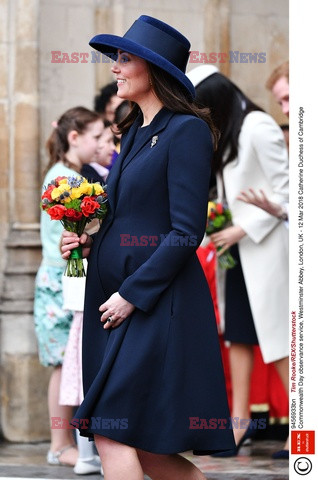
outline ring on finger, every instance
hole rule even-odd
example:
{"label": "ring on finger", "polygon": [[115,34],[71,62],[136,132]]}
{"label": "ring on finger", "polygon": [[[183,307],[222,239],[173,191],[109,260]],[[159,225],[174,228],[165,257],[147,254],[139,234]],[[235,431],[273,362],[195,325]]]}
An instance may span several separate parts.
{"label": "ring on finger", "polygon": [[106,322],[112,323],[116,321],[114,320],[111,316],[107,318]]}

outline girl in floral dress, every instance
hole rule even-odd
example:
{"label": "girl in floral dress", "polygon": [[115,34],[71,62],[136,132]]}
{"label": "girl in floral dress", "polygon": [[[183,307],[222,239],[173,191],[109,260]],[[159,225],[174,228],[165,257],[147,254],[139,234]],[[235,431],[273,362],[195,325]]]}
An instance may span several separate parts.
{"label": "girl in floral dress", "polygon": [[[77,450],[73,440],[72,430],[68,429],[53,427],[52,418],[71,420],[72,414],[72,407],[59,405],[59,399],[61,372],[65,349],[73,316],[72,312],[63,310],[62,279],[66,263],[61,257],[60,250],[60,242],[63,228],[59,221],[51,221],[47,213],[41,212],[41,223],[42,261],[36,276],[35,289],[34,311],[35,329],[38,343],[39,359],[42,365],[54,367],[50,379],[48,391],[48,403],[51,431],[51,443],[47,458],[49,464],[74,466],[77,459]],[[93,160],[98,148],[98,141],[103,130],[103,123],[98,114],[83,107],[75,107],[65,112],[58,121],[47,143],[50,160],[43,183],[45,187],[52,180],[59,176],[73,176],[79,175],[82,165]]]}

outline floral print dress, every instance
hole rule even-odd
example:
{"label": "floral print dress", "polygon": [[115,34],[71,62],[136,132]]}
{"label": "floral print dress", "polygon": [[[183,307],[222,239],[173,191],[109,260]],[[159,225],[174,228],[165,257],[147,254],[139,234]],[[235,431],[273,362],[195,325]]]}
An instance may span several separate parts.
{"label": "floral print dress", "polygon": [[[57,366],[63,363],[65,349],[68,339],[71,324],[73,317],[73,312],[63,310],[63,300],[62,277],[65,269],[66,263],[61,257],[60,248],[60,241],[63,228],[61,223],[57,221],[52,221],[47,213],[41,212],[41,221],[42,262],[37,273],[35,284],[34,312],[35,330],[38,342],[39,358],[42,365],[47,366]],[[50,181],[59,176],[64,176],[79,175],[75,171],[64,166],[62,162],[58,162],[47,173],[44,180],[44,185],[47,185]]]}

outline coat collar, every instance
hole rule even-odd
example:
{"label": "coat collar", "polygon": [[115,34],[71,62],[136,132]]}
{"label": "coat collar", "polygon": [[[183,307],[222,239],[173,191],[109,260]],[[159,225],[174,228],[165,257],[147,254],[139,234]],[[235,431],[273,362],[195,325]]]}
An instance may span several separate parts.
{"label": "coat collar", "polygon": [[[103,238],[113,220],[116,206],[116,193],[118,184],[122,170],[122,166],[125,159],[129,154],[134,145],[134,141],[137,130],[141,126],[143,117],[140,113],[128,132],[122,137],[121,151],[107,179],[107,189],[109,210],[105,219],[102,224],[100,233],[96,239],[96,248],[99,248]],[[175,113],[163,107],[157,114],[147,129],[147,133],[143,142],[139,143],[132,156],[129,160],[129,164],[148,141],[150,149],[152,139],[154,136],[159,134],[167,125]]]}
{"label": "coat collar", "polygon": [[[121,150],[120,154],[110,172],[107,183],[107,187],[108,199],[112,215],[115,209],[115,200],[117,187],[120,176],[124,168],[126,168],[144,146],[149,142],[149,148],[151,148],[152,139],[161,131],[166,127],[174,113],[163,107],[156,115],[147,129],[142,141],[135,145],[134,142],[136,133],[142,122],[142,114],[139,114],[135,121],[127,133],[123,136]],[[125,160],[125,165],[122,164]]]}
{"label": "coat collar", "polygon": [[[143,117],[141,112],[127,134],[127,137],[123,139],[123,148],[121,152],[120,157],[116,160],[120,161],[120,166],[122,171],[122,165],[128,155],[130,157],[129,162],[134,158],[149,140],[149,147],[151,146],[151,142],[153,137],[154,136],[164,129],[170,120],[174,113],[163,107],[155,116],[149,126],[145,128],[145,134],[142,142],[138,142],[138,144],[134,145],[135,136],[139,128],[141,128]],[[132,155],[129,154],[133,146],[133,151]]]}
{"label": "coat collar", "polygon": [[[123,169],[123,162],[129,154],[134,145],[134,141],[137,130],[142,124],[143,118],[140,113],[127,133],[123,135],[121,146],[121,150],[119,155],[107,178],[107,184],[108,204],[109,208],[108,213],[105,219],[102,223],[101,230],[104,232],[98,236],[98,241],[96,238],[96,243],[100,244],[104,235],[107,231],[112,222],[114,216],[116,205],[116,195],[118,183]],[[125,166],[126,167],[143,147],[148,141],[150,149],[152,138],[160,133],[167,125],[175,113],[163,107],[156,115],[147,129],[147,133],[143,139],[144,139],[134,150],[133,154]]]}

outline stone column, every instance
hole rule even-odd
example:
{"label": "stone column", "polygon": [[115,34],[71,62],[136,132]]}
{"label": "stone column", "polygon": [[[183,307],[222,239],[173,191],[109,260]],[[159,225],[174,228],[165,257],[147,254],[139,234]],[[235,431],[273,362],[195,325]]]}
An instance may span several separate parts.
{"label": "stone column", "polygon": [[[119,32],[115,34],[122,35],[124,32],[121,27],[122,11],[122,6],[120,2],[116,2],[116,4],[112,9],[109,5],[109,2],[103,2],[103,6],[99,6],[96,10],[95,17],[95,28],[97,33],[110,33]],[[114,81],[114,77],[111,71],[111,65],[110,60],[106,57],[105,59],[108,63],[101,62],[96,64],[96,93],[108,83]]]}
{"label": "stone column", "polygon": [[[228,53],[230,49],[230,9],[229,0],[207,0],[205,7],[204,18],[204,38],[205,52],[214,52],[218,54],[223,53]],[[225,75],[230,77],[230,65],[228,61],[220,62],[219,59],[223,57],[220,56],[217,63],[213,64]]]}
{"label": "stone column", "polygon": [[0,92],[2,101],[0,105],[1,125],[0,141],[2,154],[1,163],[1,216],[1,247],[4,273],[1,286],[1,341],[0,345],[2,378],[1,391],[2,400],[1,411],[1,429],[5,438],[12,441],[26,441],[43,439],[48,437],[46,396],[48,371],[39,365],[33,323],[33,308],[34,276],[40,262],[39,218],[39,155],[38,151],[39,121],[38,50],[37,28],[39,8],[39,1],[8,0],[1,2],[1,11],[2,26],[7,25],[1,31],[1,57],[6,65],[2,70]]}
{"label": "stone column", "polygon": [[[8,231],[8,218],[9,200],[8,196],[9,188],[9,128],[8,97],[8,90],[9,72],[7,67],[9,56],[9,51],[7,46],[8,42],[8,18],[9,0],[0,0],[0,69],[1,73],[0,78],[0,172],[0,200],[1,204],[0,213],[0,244],[1,252],[3,252],[4,244]],[[5,261],[5,255],[0,254],[0,292],[2,291],[3,285],[3,272]]]}

